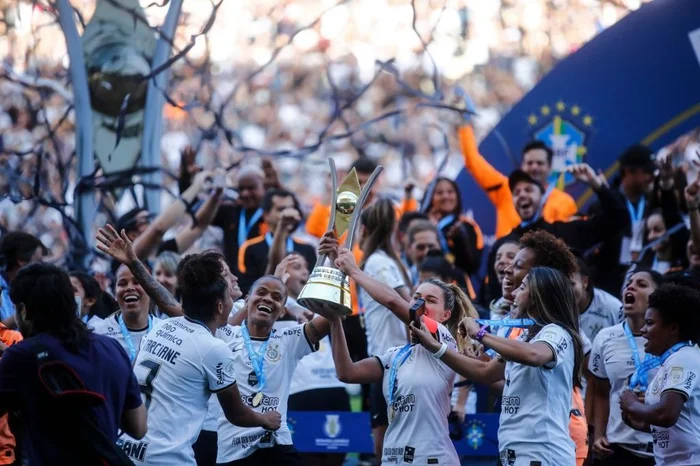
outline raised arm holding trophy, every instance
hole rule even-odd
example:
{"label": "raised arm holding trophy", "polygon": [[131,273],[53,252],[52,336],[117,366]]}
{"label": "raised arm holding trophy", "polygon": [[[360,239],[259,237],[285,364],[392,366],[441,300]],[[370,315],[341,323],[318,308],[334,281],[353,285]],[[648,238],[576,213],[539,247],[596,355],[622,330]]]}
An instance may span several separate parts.
{"label": "raised arm holding trophy", "polygon": [[[352,311],[352,302],[349,279],[344,273],[331,265],[326,265],[327,255],[321,254],[306,284],[299,295],[298,302],[303,306],[325,317],[334,318],[338,316],[350,315]],[[334,160],[329,158],[330,172],[332,185],[331,214],[327,231],[335,231],[338,237],[348,232],[345,242],[345,247],[352,249],[355,235],[363,206],[367,199],[372,188],[383,168],[378,166],[368,180],[365,186],[361,188],[355,169],[352,169],[339,186],[337,186],[337,173]]]}

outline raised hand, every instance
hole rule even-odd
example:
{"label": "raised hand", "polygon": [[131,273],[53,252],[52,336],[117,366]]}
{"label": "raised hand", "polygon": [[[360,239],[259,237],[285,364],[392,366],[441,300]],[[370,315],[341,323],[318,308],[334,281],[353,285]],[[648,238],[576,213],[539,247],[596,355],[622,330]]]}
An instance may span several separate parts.
{"label": "raised hand", "polygon": [[430,332],[425,325],[421,319],[421,325],[419,329],[415,324],[415,322],[411,322],[409,325],[409,329],[411,334],[412,340],[416,340],[425,348],[432,353],[437,352],[441,347],[441,343],[436,340],[436,339]]}
{"label": "raised hand", "polygon": [[600,177],[588,164],[575,164],[568,167],[568,171],[570,171],[575,178],[579,181],[587,184],[594,189],[598,189],[603,186],[603,182]]}
{"label": "raised hand", "polygon": [[294,231],[301,221],[301,216],[299,212],[294,208],[289,207],[283,210],[280,215],[281,215],[280,221],[278,225],[279,232],[285,232],[290,233]]}
{"label": "raised hand", "polygon": [[332,262],[335,261],[338,255],[339,242],[337,236],[334,231],[327,231],[323,236],[320,241],[318,248],[318,255],[324,255],[329,258]]}
{"label": "raised hand", "polygon": [[355,258],[353,254],[349,249],[345,248],[341,248],[338,253],[338,257],[334,261],[336,267],[344,273],[349,276],[350,276],[359,269],[356,263]]}
{"label": "raised hand", "polygon": [[476,320],[470,317],[466,317],[458,324],[458,330],[460,334],[464,337],[469,336],[475,338],[479,331],[481,327],[479,325]]}
{"label": "raised hand", "polygon": [[196,163],[196,153],[193,147],[188,145],[181,152],[181,166],[180,164],[181,173],[188,174],[190,177],[203,170]]}
{"label": "raised hand", "polygon": [[133,244],[126,234],[125,230],[122,230],[120,235],[109,223],[104,228],[100,228],[95,236],[97,241],[96,248],[121,263],[127,265],[138,259],[133,249]]}
{"label": "raised hand", "polygon": [[301,263],[302,259],[298,254],[292,253],[283,258],[281,262],[277,266],[274,273],[274,276],[280,279],[285,285],[290,276],[288,269],[296,263]]}

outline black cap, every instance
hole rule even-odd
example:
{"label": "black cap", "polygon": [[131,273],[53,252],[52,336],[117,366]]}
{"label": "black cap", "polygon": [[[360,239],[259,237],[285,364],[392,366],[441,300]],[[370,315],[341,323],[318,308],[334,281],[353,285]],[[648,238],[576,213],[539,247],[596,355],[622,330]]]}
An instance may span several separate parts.
{"label": "black cap", "polygon": [[[123,215],[118,219],[116,223],[115,228],[120,233],[123,229],[127,232],[132,230],[136,227],[137,223],[137,217],[143,212],[147,212],[145,209],[138,207],[129,211]],[[152,214],[149,213],[148,218],[152,218]]]}
{"label": "black cap", "polygon": [[640,144],[636,144],[629,147],[619,156],[618,161],[621,169],[624,168],[639,168],[648,173],[654,173],[657,167],[656,166],[653,151],[645,146]]}
{"label": "black cap", "polygon": [[508,182],[511,192],[513,191],[516,184],[524,181],[536,185],[540,190],[543,194],[545,192],[544,187],[527,173],[520,169],[516,169],[511,173],[509,177]]}

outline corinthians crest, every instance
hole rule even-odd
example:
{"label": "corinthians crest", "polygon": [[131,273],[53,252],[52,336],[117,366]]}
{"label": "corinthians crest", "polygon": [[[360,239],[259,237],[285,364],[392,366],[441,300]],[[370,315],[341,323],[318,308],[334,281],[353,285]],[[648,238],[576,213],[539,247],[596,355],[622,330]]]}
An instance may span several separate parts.
{"label": "corinthians crest", "polygon": [[561,100],[552,105],[544,105],[527,117],[531,136],[547,144],[554,152],[552,163],[552,173],[549,182],[562,189],[574,181],[573,176],[565,170],[572,164],[583,163],[587,151],[586,141],[593,128],[593,117],[577,105],[569,105]]}

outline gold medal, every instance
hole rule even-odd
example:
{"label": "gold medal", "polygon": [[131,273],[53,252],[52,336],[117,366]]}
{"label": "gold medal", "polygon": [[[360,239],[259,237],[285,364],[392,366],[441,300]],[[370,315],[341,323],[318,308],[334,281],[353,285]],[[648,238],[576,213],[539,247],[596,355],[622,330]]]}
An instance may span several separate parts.
{"label": "gold medal", "polygon": [[257,408],[261,404],[263,399],[263,395],[262,392],[258,392],[253,396],[252,403],[253,408]]}
{"label": "gold medal", "polygon": [[390,407],[388,413],[388,421],[390,424],[393,420],[395,415],[395,411],[393,407]]}

